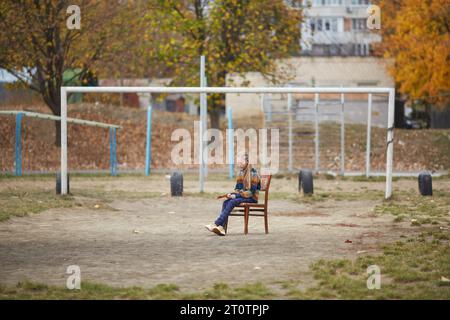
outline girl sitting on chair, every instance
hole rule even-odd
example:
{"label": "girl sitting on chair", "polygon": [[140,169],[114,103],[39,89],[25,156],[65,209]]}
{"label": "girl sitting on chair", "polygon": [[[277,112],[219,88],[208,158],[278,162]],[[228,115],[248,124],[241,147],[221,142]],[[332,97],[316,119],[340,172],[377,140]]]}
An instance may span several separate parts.
{"label": "girl sitting on chair", "polygon": [[210,231],[221,236],[225,236],[226,234],[224,227],[228,220],[228,218],[234,207],[244,202],[257,203],[259,191],[261,187],[260,184],[260,178],[257,171],[249,162],[248,154],[245,154],[238,162],[240,170],[237,176],[237,180],[234,192],[226,194],[226,199],[223,203],[221,212],[219,216],[213,224],[204,226]]}

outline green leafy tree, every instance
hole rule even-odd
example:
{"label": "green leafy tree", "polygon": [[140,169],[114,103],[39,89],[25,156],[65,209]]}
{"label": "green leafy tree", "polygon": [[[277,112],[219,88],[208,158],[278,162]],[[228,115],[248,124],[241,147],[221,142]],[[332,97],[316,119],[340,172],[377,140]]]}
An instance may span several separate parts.
{"label": "green leafy tree", "polygon": [[[67,13],[67,8],[74,2],[66,0],[44,0],[40,1],[26,0],[1,0],[0,5],[0,68],[4,68],[14,75],[20,81],[39,93],[54,115],[60,115],[60,87],[64,85],[63,74],[66,69],[78,69],[76,77],[83,78],[94,62],[101,58],[102,52],[112,35],[108,26],[116,18],[121,6],[102,1],[80,1],[81,29],[69,29],[66,24],[71,15]],[[60,122],[56,121],[56,145],[60,146]],[[69,81],[73,79],[65,79]]]}
{"label": "green leafy tree", "polygon": [[[153,27],[148,30],[150,38],[162,40],[154,43],[154,50],[149,51],[152,61],[162,61],[166,67],[162,74],[172,76],[174,84],[199,86],[199,57],[205,54],[208,86],[225,86],[228,73],[244,73],[250,71],[260,72],[274,83],[282,77],[277,69],[276,60],[299,53],[300,24],[303,15],[300,10],[288,5],[282,0],[218,0],[214,1],[202,0],[179,1],[175,0],[156,0],[155,5],[155,10],[147,16]],[[223,94],[209,95],[208,111],[213,129],[218,128],[220,111],[224,108],[225,98]]]}

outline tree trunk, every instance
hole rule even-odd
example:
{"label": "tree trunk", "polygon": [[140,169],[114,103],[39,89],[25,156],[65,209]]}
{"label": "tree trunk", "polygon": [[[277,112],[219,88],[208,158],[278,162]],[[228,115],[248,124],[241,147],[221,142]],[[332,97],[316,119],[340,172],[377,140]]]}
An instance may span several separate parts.
{"label": "tree trunk", "polygon": [[59,121],[55,121],[55,146],[59,148],[60,148],[61,144],[61,122]]}
{"label": "tree trunk", "polygon": [[400,96],[396,94],[395,101],[395,118],[394,124],[395,128],[404,128],[405,126],[405,119],[404,110],[405,100],[402,100]]}
{"label": "tree trunk", "polygon": [[220,109],[218,108],[214,108],[208,113],[210,114],[211,128],[216,129],[220,129]]}

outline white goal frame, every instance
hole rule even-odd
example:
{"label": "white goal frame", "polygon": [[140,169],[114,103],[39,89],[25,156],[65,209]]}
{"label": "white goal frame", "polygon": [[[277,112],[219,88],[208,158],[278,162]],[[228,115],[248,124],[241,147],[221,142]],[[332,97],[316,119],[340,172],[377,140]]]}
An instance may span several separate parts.
{"label": "white goal frame", "polygon": [[[255,94],[272,93],[278,94],[301,93],[318,94],[322,93],[337,94],[353,93],[374,94],[388,94],[388,111],[386,161],[386,179],[385,198],[389,199],[392,195],[393,148],[394,130],[395,88],[359,87],[350,87],[346,88],[340,87],[71,87],[61,87],[61,195],[67,194],[67,106],[67,94],[70,93],[190,93],[194,94],[231,93],[251,93]],[[199,167],[200,191],[203,192],[204,166],[203,152],[205,147],[202,145],[199,149],[200,166]],[[199,136],[203,138],[203,133],[206,129],[206,123],[201,121]],[[201,114],[205,114],[207,110],[201,110]],[[207,108],[203,103],[201,108]]]}

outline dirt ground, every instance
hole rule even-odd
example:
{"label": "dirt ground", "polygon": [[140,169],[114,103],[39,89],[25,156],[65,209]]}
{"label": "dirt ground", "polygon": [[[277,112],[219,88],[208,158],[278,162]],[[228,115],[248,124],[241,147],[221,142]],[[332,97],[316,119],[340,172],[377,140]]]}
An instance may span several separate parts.
{"label": "dirt ground", "polygon": [[[231,216],[227,237],[219,237],[207,231],[203,226],[213,221],[219,213],[221,201],[207,196],[195,196],[199,185],[195,178],[185,180],[186,197],[172,199],[169,195],[169,183],[165,175],[156,175],[150,178],[137,177],[105,178],[72,178],[71,189],[76,198],[79,190],[123,191],[123,197],[119,196],[105,207],[54,209],[25,217],[17,217],[0,223],[0,283],[13,284],[23,279],[64,286],[67,278],[66,269],[69,265],[80,265],[82,279],[117,286],[134,286],[151,287],[160,283],[174,283],[183,290],[194,291],[209,288],[216,282],[224,282],[233,285],[258,281],[270,284],[291,279],[301,279],[301,286],[309,286],[313,280],[308,274],[308,265],[321,258],[355,258],[358,254],[375,253],[379,244],[393,241],[413,232],[409,222],[394,223],[392,215],[375,215],[373,209],[384,200],[331,200],[308,202],[274,199],[269,201],[269,234],[264,234],[263,218],[250,217],[249,235],[243,235],[243,218]],[[315,189],[324,192],[338,189],[349,192],[365,190],[369,193],[384,190],[384,182],[356,182],[323,179],[315,181]],[[0,181],[0,191],[13,188],[43,188],[53,192],[55,180],[48,178],[30,181],[26,179],[5,179]],[[223,193],[232,188],[233,181],[211,178],[204,187],[208,193]],[[296,180],[274,179],[271,189],[275,192],[296,193]],[[417,190],[417,180],[402,180],[394,183],[394,190]],[[143,192],[157,192],[161,194],[147,198],[129,199],[126,192]],[[434,182],[435,188],[450,190],[450,180]]]}

